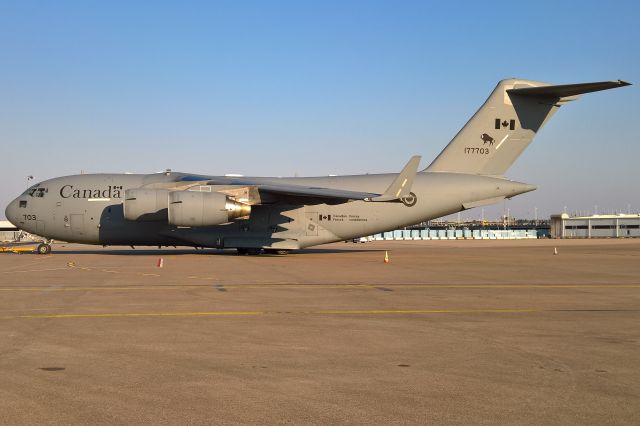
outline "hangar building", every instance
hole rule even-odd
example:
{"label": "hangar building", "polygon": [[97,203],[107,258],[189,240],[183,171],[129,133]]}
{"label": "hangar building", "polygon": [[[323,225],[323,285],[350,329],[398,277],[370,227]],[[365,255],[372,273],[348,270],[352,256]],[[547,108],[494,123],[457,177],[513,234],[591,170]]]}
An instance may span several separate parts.
{"label": "hangar building", "polygon": [[640,214],[631,214],[599,215],[572,217],[565,213],[551,216],[550,231],[552,238],[611,238],[640,237]]}
{"label": "hangar building", "polygon": [[14,241],[18,239],[19,231],[10,221],[0,220],[0,241]]}

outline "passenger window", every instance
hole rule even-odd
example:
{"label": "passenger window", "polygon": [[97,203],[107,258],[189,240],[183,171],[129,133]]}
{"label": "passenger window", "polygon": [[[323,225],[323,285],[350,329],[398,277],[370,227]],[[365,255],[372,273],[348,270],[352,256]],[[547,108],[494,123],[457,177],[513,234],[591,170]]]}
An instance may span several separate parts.
{"label": "passenger window", "polygon": [[27,201],[25,200],[21,200],[19,203],[19,207],[22,208],[26,208],[27,206]]}

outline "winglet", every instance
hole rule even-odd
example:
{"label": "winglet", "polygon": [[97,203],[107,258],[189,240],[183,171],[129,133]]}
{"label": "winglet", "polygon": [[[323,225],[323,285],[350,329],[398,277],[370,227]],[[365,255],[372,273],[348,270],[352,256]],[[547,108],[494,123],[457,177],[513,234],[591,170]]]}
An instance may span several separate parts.
{"label": "winglet", "polygon": [[365,201],[383,202],[390,201],[397,201],[409,195],[421,158],[421,156],[413,156],[407,163],[402,170],[383,194],[379,196],[367,199]]}

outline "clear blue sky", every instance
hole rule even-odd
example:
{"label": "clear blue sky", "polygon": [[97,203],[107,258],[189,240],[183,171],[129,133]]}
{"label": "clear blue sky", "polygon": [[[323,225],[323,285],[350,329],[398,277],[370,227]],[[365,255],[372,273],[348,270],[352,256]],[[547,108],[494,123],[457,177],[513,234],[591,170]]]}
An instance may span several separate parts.
{"label": "clear blue sky", "polygon": [[[532,216],[536,206],[540,217],[561,211],[609,210],[640,210],[640,141],[638,136],[640,68],[640,8],[635,1],[515,2],[293,1],[164,2],[96,1],[5,1],[0,4],[0,142],[2,157],[0,172],[0,216],[8,202],[25,189],[27,174],[38,180],[81,172],[152,172],[167,169],[202,173],[294,176],[398,171],[412,154],[423,154],[423,168],[436,156],[485,99],[500,78],[517,77],[560,83],[626,79],[637,86],[588,95],[562,108],[508,173],[509,178],[536,184],[540,189],[506,203],[516,216]],[[485,211],[486,217],[501,213],[503,205]],[[462,216],[478,217],[481,212],[474,210]]]}

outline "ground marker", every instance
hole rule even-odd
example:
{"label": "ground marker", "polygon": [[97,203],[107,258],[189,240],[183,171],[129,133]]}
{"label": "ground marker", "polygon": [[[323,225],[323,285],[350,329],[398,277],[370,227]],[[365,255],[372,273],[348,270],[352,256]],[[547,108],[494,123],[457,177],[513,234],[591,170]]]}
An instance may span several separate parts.
{"label": "ground marker", "polygon": [[157,265],[155,265],[159,268],[163,268],[163,258],[159,258],[157,262]]}
{"label": "ground marker", "polygon": [[558,252],[556,247],[554,247],[554,255],[558,255]]}
{"label": "ground marker", "polygon": [[388,251],[385,251],[384,263],[389,263],[389,260]]}

